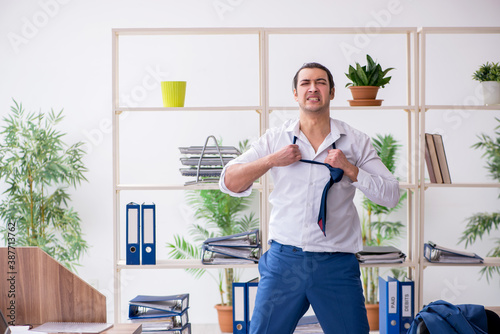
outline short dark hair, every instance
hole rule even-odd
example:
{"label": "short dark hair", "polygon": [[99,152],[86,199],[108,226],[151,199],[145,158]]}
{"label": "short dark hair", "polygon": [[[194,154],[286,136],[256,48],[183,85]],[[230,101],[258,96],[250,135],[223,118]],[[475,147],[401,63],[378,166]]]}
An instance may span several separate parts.
{"label": "short dark hair", "polygon": [[335,86],[332,74],[331,74],[330,70],[323,65],[315,62],[311,62],[307,63],[304,63],[300,69],[298,70],[293,79],[293,89],[295,90],[297,86],[298,76],[301,70],[307,68],[318,68],[326,72],[328,77],[330,90],[335,87]]}

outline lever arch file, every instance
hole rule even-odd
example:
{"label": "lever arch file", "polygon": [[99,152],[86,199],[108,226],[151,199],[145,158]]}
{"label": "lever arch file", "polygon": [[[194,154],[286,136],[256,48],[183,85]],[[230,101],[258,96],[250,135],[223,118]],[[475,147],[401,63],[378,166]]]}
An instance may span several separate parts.
{"label": "lever arch file", "polygon": [[142,265],[152,265],[156,264],[156,209],[155,204],[145,204],[143,203],[141,207],[142,219]]}
{"label": "lever arch file", "polygon": [[400,334],[400,327],[401,311],[399,306],[400,300],[400,282],[392,277],[388,277],[387,281],[379,276],[379,322],[380,334]]}
{"label": "lever arch file", "polygon": [[140,263],[140,205],[133,202],[131,202],[126,205],[126,265],[139,265]]}

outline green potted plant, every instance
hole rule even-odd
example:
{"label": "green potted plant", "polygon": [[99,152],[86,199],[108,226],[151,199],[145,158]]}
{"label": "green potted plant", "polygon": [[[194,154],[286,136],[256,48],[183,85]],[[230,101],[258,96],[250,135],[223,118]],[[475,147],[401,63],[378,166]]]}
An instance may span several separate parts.
{"label": "green potted plant", "polygon": [[376,100],[376,98],[379,88],[384,88],[390,81],[392,77],[386,77],[387,73],[395,68],[382,69],[381,65],[375,62],[370,55],[366,55],[367,61],[367,65],[362,66],[356,62],[354,68],[351,64],[349,67],[348,73],[344,73],[350,81],[346,85],[351,91],[354,100],[349,100],[350,106],[376,106],[381,105],[382,100]]}
{"label": "green potted plant", "polygon": [[489,105],[496,104],[500,104],[500,67],[499,63],[492,63],[486,62],[485,64],[481,65],[477,71],[472,74],[473,79],[479,81],[482,87],[483,96],[484,104]]}
{"label": "green potted plant", "polygon": [[68,147],[63,141],[64,134],[54,128],[63,120],[62,111],[56,114],[53,110],[49,113],[26,113],[21,104],[14,101],[15,105],[11,107],[11,114],[3,118],[5,124],[1,133],[3,140],[0,144],[0,178],[8,185],[4,198],[0,204],[0,217],[6,225],[0,227],[0,233],[9,245],[15,241],[15,246],[37,246],[71,270],[74,270],[80,258],[88,248],[88,244],[83,238],[78,213],[68,206],[70,195],[67,191],[68,186],[75,187],[86,179],[83,174],[86,170],[83,161],[84,153],[81,141]]}
{"label": "green potted plant", "polygon": [[[389,208],[376,204],[367,198],[363,196],[362,206],[365,213],[362,220],[362,238],[364,246],[383,246],[390,245],[400,237],[401,233],[404,229],[404,225],[400,222],[393,222],[386,220],[389,215],[401,208],[402,204],[406,197],[406,192],[400,198],[398,205],[393,208]],[[379,311],[378,298],[378,287],[379,267],[362,267],[361,270],[365,302],[369,319],[370,326],[370,330],[378,330]],[[379,135],[372,139],[373,145],[385,166],[393,173],[395,172],[398,152],[401,146],[390,134],[385,136]],[[393,271],[393,276],[397,277],[401,274],[397,271]]]}
{"label": "green potted plant", "polygon": [[[218,190],[201,190],[188,192],[187,197],[187,201],[195,210],[195,216],[200,222],[189,226],[189,233],[194,241],[190,242],[180,235],[174,235],[174,243],[167,243],[167,247],[170,248],[169,254],[172,258],[179,259],[201,259],[201,246],[202,242],[209,238],[234,234],[255,229],[259,227],[259,221],[253,212],[248,215],[243,215],[241,212],[248,208],[252,200],[252,196],[248,197],[233,197]],[[216,282],[220,296],[220,303],[216,305],[219,315],[219,322],[222,332],[232,332],[232,283],[236,280],[235,276],[235,272],[233,268],[227,268],[220,270],[218,276],[214,276],[211,272],[201,268],[185,269],[198,279],[206,273],[212,276]],[[229,316],[228,322],[222,319],[222,311]]]}
{"label": "green potted plant", "polygon": [[[459,242],[465,242],[465,247],[474,244],[478,238],[481,241],[484,236],[492,234],[492,231],[496,231],[500,230],[500,212],[494,212],[492,213],[477,213],[468,218],[468,222],[465,230]],[[484,155],[488,158],[487,167],[490,175],[498,182],[500,182],[500,123],[496,128],[496,138],[492,138],[484,134],[479,135],[480,141],[472,146],[476,148],[486,149]],[[488,281],[496,274],[500,274],[500,267],[490,266],[481,268],[481,274],[486,276]],[[487,257],[500,257],[500,238],[496,238],[496,246],[487,253]],[[496,118],[499,123],[500,119]]]}

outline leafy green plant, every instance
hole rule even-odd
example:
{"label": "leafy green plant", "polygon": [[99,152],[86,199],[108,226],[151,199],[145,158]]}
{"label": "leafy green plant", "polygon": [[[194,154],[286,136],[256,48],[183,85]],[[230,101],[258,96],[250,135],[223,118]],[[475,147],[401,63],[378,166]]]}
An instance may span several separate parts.
{"label": "leafy green plant", "polygon": [[[405,227],[401,222],[392,222],[387,220],[388,216],[402,207],[403,202],[407,196],[405,192],[400,198],[398,204],[393,208],[389,208],[376,204],[367,198],[363,198],[362,205],[366,214],[363,218],[362,223],[362,235],[363,245],[368,246],[382,246],[389,245],[399,238]],[[385,136],[379,135],[371,139],[374,147],[385,166],[393,173],[395,172],[398,153],[401,146],[390,134]],[[362,278],[365,300],[366,304],[377,304],[379,267],[361,267]],[[394,275],[399,277],[400,273],[397,271],[393,271]]]}
{"label": "leafy green plant", "polygon": [[81,232],[79,215],[68,204],[71,198],[66,189],[70,186],[75,187],[86,179],[83,174],[86,170],[83,161],[84,152],[81,147],[83,143],[79,142],[68,147],[63,141],[64,134],[54,128],[63,120],[62,109],[58,114],[52,110],[48,113],[26,113],[21,104],[14,101],[15,105],[11,107],[11,114],[3,119],[5,125],[1,134],[4,140],[0,144],[0,179],[5,180],[8,187],[4,193],[5,197],[0,204],[0,217],[4,223],[0,228],[0,233],[7,242],[15,241],[15,246],[37,246],[73,271],[80,258],[88,247]]}
{"label": "leafy green plant", "polygon": [[[184,237],[177,235],[174,236],[174,243],[167,243],[167,247],[170,248],[169,257],[176,259],[201,259],[201,244],[208,238],[229,235],[251,230],[259,227],[259,221],[252,212],[248,215],[242,215],[241,212],[248,208],[252,200],[252,196],[246,197],[233,197],[218,190],[200,190],[198,191],[192,191],[187,193],[187,201],[189,205],[195,209],[195,217],[200,222],[190,225],[188,232],[191,236],[194,242],[187,241]],[[221,305],[232,305],[232,283],[235,279],[235,273],[233,268],[227,268],[219,271],[218,277],[213,276],[211,272],[201,268],[191,268],[186,270],[197,278],[199,278],[208,272],[217,283],[221,298]],[[224,299],[224,292],[226,296]]]}
{"label": "leafy green plant", "polygon": [[351,82],[347,83],[345,87],[352,86],[375,86],[384,88],[386,84],[388,84],[392,77],[386,77],[386,74],[394,68],[388,68],[383,71],[381,65],[375,62],[371,57],[372,56],[367,55],[367,65],[363,66],[356,62],[356,69],[351,64],[349,67],[348,73],[344,73]]}
{"label": "leafy green plant", "polygon": [[[468,222],[464,231],[459,241],[460,243],[465,242],[465,247],[474,244],[477,239],[482,240],[483,236],[490,235],[492,230],[500,230],[500,212],[492,213],[477,213],[468,218]],[[487,156],[487,168],[490,175],[498,182],[500,182],[500,123],[495,129],[496,139],[482,133],[479,137],[480,141],[471,147],[478,149],[486,149],[483,156]],[[485,275],[488,281],[495,273],[500,275],[500,267],[484,267],[481,271],[481,276]],[[500,238],[496,238],[495,241],[496,246],[487,253],[487,257],[500,257]],[[500,119],[496,118],[499,123]]]}
{"label": "leafy green plant", "polygon": [[479,69],[478,70],[474,72],[472,76],[474,80],[476,80],[480,82],[489,81],[496,81],[500,82],[500,67],[499,63],[492,63],[486,62],[485,64],[481,65]]}

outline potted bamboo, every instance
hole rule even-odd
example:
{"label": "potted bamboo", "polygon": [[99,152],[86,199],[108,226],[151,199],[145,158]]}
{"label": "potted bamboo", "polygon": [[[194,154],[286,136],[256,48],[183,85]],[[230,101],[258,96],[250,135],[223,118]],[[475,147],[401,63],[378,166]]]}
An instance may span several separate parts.
{"label": "potted bamboo", "polygon": [[0,227],[0,233],[10,246],[14,241],[15,246],[34,246],[38,247],[69,269],[75,271],[81,256],[89,249],[81,230],[79,214],[69,205],[71,198],[67,190],[69,186],[77,187],[82,181],[86,181],[84,174],[87,170],[83,162],[84,155],[83,142],[78,142],[69,146],[64,141],[65,134],[56,129],[64,117],[62,112],[26,112],[21,104],[14,101],[15,105],[11,107],[11,113],[3,118],[5,124],[0,134],[3,138],[0,144],[0,178],[7,186],[0,204],[0,219],[6,224]]}
{"label": "potted bamboo", "polygon": [[383,100],[377,100],[376,98],[379,88],[384,88],[386,84],[388,84],[392,77],[386,77],[387,73],[393,69],[393,68],[382,69],[381,65],[375,62],[370,55],[366,55],[368,65],[362,66],[358,63],[355,63],[356,68],[351,65],[349,67],[348,73],[344,74],[352,81],[345,85],[350,88],[353,100],[348,100],[351,106],[380,106]]}

